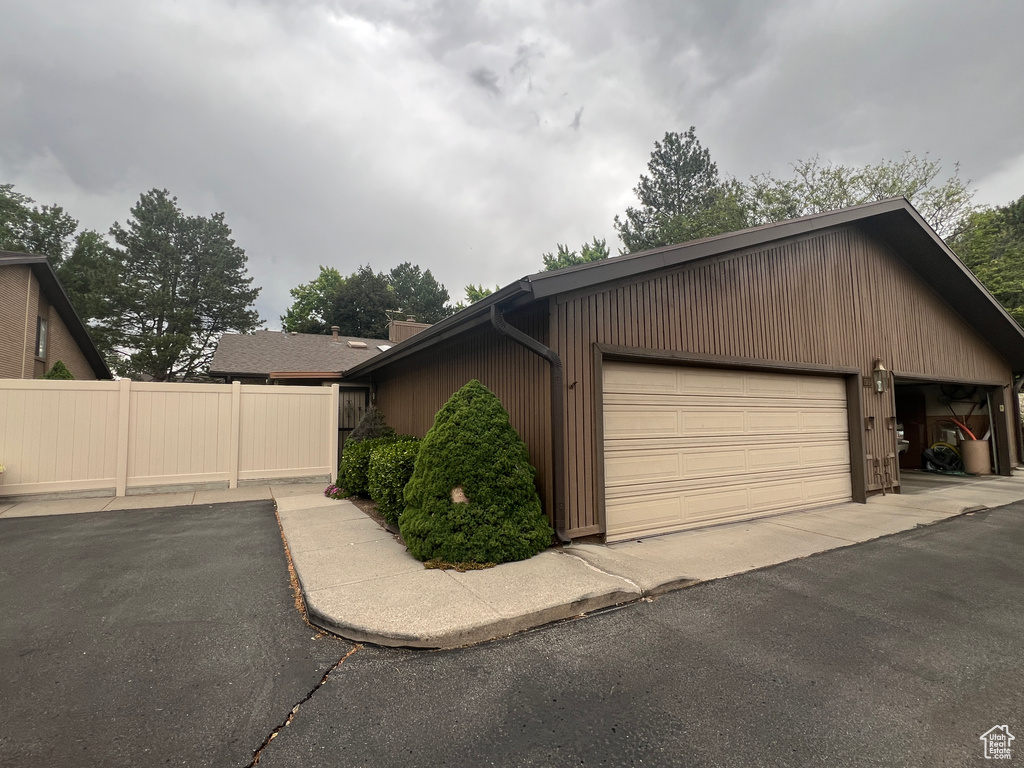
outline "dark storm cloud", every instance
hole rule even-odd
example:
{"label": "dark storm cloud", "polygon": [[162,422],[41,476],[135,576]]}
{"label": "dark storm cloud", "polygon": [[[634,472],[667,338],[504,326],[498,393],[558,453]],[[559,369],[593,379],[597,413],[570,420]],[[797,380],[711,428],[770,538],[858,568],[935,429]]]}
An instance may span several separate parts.
{"label": "dark storm cloud", "polygon": [[570,128],[575,131],[578,131],[580,127],[582,115],[585,108],[581,106],[575,113],[572,121],[569,125]]}
{"label": "dark storm cloud", "polygon": [[633,1],[499,3],[407,0],[239,3],[217,0],[140,3],[0,0],[0,179],[44,202],[58,202],[89,226],[105,231],[147,189],[166,186],[189,212],[224,211],[263,291],[258,309],[273,324],[289,303],[288,288],[315,277],[321,263],[349,273],[365,262],[382,271],[408,259],[432,270],[457,300],[465,283],[504,284],[540,267],[540,254],[596,235],[616,244],[611,218],[633,202],[632,191],[656,138],[694,125],[722,171],[742,179],[812,155],[858,165],[910,151],[960,163],[983,197],[1024,195],[1024,94],[1016,83],[1024,58],[1016,37],[1024,24],[1024,5],[890,2]]}
{"label": "dark storm cloud", "polygon": [[500,96],[502,92],[498,84],[499,80],[497,74],[486,67],[479,67],[468,73],[470,79],[473,83],[496,96]]}

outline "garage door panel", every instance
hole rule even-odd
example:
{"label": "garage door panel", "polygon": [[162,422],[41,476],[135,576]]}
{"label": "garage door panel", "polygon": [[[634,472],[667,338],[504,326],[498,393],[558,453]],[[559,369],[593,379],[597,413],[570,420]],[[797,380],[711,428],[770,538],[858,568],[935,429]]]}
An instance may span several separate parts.
{"label": "garage door panel", "polygon": [[[631,450],[621,449],[607,452],[606,491],[613,494],[617,487],[633,487],[655,481],[695,482],[702,479],[711,478],[723,485],[761,481],[786,471],[797,476],[825,471],[849,473],[848,447],[843,443],[825,443],[797,444],[785,443],[777,445],[755,446],[748,445],[683,447],[668,451],[645,448]],[[760,472],[764,477],[756,477]]]}
{"label": "garage door panel", "polygon": [[710,488],[680,492],[671,492],[642,497],[634,495],[609,499],[607,506],[608,518],[607,538],[611,542],[645,535],[704,527],[708,525],[752,519],[780,512],[813,507],[833,502],[833,496],[849,486],[848,478],[834,477],[826,479],[813,479],[766,482],[755,488]]}
{"label": "garage door panel", "polygon": [[[753,517],[780,511],[849,500],[851,489],[845,381],[837,378],[619,363],[607,363],[606,367],[605,444],[606,518],[608,541]],[[669,391],[669,371],[674,371],[675,391]],[[654,383],[644,383],[647,373],[654,375]],[[609,380],[620,389],[608,392]]]}
{"label": "garage door panel", "polygon": [[[746,382],[745,393],[750,396],[788,399],[799,395],[799,389],[794,387],[792,383],[783,376],[768,374],[747,374],[741,379]],[[734,377],[736,372],[730,372]]]}
{"label": "garage door panel", "polygon": [[645,483],[656,481],[677,480],[681,478],[680,463],[680,457],[675,453],[645,453],[641,455],[624,457],[621,461],[614,462],[609,465],[606,475],[606,483],[610,485],[626,485],[630,483]]}
{"label": "garage door panel", "polygon": [[818,401],[831,401],[841,405],[845,409],[847,401],[846,384],[842,379],[834,379],[819,377],[806,377],[800,377],[798,384],[798,392],[802,398]]}
{"label": "garage door panel", "polygon": [[717,397],[726,396],[742,396],[745,392],[745,385],[743,381],[737,379],[726,372],[714,369],[676,369],[678,386],[676,391],[681,394],[691,395],[708,395]]}
{"label": "garage door panel", "polygon": [[788,468],[801,468],[805,455],[797,444],[787,446],[775,446],[763,448],[754,448],[747,451],[748,462],[745,469],[752,471],[761,471]]}
{"label": "garage door panel", "polygon": [[615,485],[606,487],[606,498],[611,499],[629,496],[653,496],[668,493],[681,493],[691,490],[725,489],[729,488],[750,487],[756,490],[777,483],[815,481],[825,478],[844,477],[849,468],[832,466],[823,468],[771,469],[759,472],[746,472],[726,474],[719,474],[709,471],[702,475],[696,474],[653,480],[644,480],[637,478],[623,479]]}
{"label": "garage door panel", "polygon": [[751,513],[774,511],[799,505],[804,502],[804,484],[802,480],[775,481],[765,481],[755,486],[748,486],[751,499],[750,508]]}
{"label": "garage door panel", "polygon": [[611,411],[605,414],[604,422],[606,439],[627,438],[635,437],[639,438],[670,437],[679,433],[679,427],[677,421],[677,414],[673,412],[644,412],[635,408]]}
{"label": "garage door panel", "polygon": [[848,417],[845,410],[810,410],[801,412],[800,416],[799,431],[803,433],[830,433],[845,432],[848,427]]}
{"label": "garage door panel", "polygon": [[683,519],[682,508],[682,498],[676,495],[649,498],[641,501],[634,499],[619,499],[614,506],[614,515],[609,517],[608,535],[610,540],[614,538],[626,538],[638,531],[674,529],[678,527]]}
{"label": "garage door panel", "polygon": [[847,441],[841,442],[800,444],[801,461],[804,466],[827,466],[831,465],[843,467],[849,467],[849,445]]}
{"label": "garage door panel", "polygon": [[620,392],[631,393],[674,393],[678,391],[677,369],[670,366],[651,366],[642,371],[638,371],[634,368],[629,366],[607,366],[604,370],[604,391],[610,393]]}
{"label": "garage door panel", "polygon": [[686,412],[680,414],[681,418],[677,417],[677,423],[681,421],[683,431],[687,434],[697,434],[705,436],[722,435],[727,435],[745,431],[745,413],[741,411],[718,410],[720,411],[708,411]]}
{"label": "garage door panel", "polygon": [[746,412],[747,434],[776,435],[780,433],[789,434],[799,434],[801,425],[801,413],[796,410],[770,410],[766,409],[760,411],[752,410]]}
{"label": "garage door panel", "polygon": [[826,502],[831,501],[838,497],[849,497],[852,493],[852,484],[849,472],[841,476],[818,478],[805,481],[804,486],[808,500],[814,502]]}

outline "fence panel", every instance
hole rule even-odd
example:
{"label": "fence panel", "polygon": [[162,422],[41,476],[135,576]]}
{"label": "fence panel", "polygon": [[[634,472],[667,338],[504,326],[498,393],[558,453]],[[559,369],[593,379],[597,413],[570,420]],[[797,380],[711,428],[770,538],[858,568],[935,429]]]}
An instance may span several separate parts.
{"label": "fence panel", "polygon": [[127,486],[133,487],[180,483],[212,482],[230,480],[229,471],[231,429],[231,385],[132,383],[130,405]]}
{"label": "fence panel", "polygon": [[95,490],[110,490],[124,496],[128,489],[202,483],[237,485],[238,481],[324,475],[336,480],[339,387],[279,387],[232,385],[75,381],[0,380],[0,461],[7,469],[0,477],[0,497],[36,493]]}
{"label": "fence panel", "polygon": [[[241,408],[238,477],[244,480],[260,477],[283,477],[330,473],[332,457],[331,445],[337,443],[337,387],[272,387],[256,385],[241,385]],[[322,438],[316,441],[307,438],[314,433]],[[334,390],[334,398],[329,397]]]}
{"label": "fence panel", "polygon": [[115,487],[117,470],[118,383],[112,382],[1,380],[0,385],[0,464],[6,465],[6,472],[0,475],[0,496],[45,491],[92,490]]}

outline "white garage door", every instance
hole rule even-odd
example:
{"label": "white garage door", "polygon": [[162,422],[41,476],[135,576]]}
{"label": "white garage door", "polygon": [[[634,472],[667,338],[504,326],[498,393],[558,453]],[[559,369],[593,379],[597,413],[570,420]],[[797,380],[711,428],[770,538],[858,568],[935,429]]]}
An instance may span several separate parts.
{"label": "white garage door", "polygon": [[604,367],[604,435],[607,541],[611,541],[757,517],[781,511],[851,500],[851,477],[845,383],[839,378],[629,363],[607,362]]}

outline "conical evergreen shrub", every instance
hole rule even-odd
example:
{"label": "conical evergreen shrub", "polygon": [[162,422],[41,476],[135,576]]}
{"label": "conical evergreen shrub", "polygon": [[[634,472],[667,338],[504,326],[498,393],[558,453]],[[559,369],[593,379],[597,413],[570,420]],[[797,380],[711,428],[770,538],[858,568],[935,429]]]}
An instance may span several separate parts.
{"label": "conical evergreen shrub", "polygon": [[536,472],[529,461],[527,447],[509,422],[509,416],[495,395],[475,379],[454,394],[437,414],[433,426],[422,441],[412,476],[405,489],[405,509],[399,520],[400,531],[412,555],[421,561],[438,560],[454,563],[498,563],[526,559],[548,547],[554,534],[542,509],[534,481]]}

